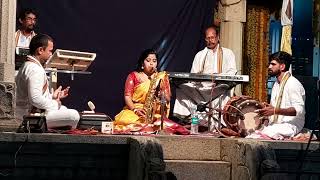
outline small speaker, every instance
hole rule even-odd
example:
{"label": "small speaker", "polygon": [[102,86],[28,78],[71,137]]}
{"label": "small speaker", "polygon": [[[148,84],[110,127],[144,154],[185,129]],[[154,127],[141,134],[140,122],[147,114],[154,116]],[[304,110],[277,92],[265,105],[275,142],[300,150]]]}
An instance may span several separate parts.
{"label": "small speaker", "polygon": [[23,121],[20,127],[19,128],[18,132],[25,133],[42,133],[47,132],[47,125],[45,116],[32,116],[28,115],[23,117]]}
{"label": "small speaker", "polygon": [[99,113],[95,112],[97,113],[80,113],[80,121],[79,121],[77,129],[83,129],[81,130],[90,129],[94,129],[100,131],[101,131],[101,128],[102,122],[111,121],[113,121],[109,116],[103,113]]}
{"label": "small speaker", "polygon": [[310,76],[295,76],[301,83],[304,87],[306,95],[305,104],[305,109],[306,113],[305,116],[305,127],[311,129],[316,129],[319,122],[319,113],[320,109],[319,104],[319,97],[318,99],[319,93],[319,87],[318,82],[319,82],[318,78]]}

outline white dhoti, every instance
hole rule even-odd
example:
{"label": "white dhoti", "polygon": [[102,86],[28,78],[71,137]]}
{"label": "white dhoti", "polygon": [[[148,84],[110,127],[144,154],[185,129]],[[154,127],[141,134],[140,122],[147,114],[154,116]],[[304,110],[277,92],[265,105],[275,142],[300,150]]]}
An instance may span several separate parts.
{"label": "white dhoti", "polygon": [[46,113],[46,117],[47,125],[48,128],[58,127],[65,126],[72,126],[72,128],[76,128],[80,118],[79,112],[73,109],[68,109],[67,107],[63,106],[61,106],[59,110],[51,110]]}
{"label": "white dhoti", "polygon": [[292,137],[300,132],[300,129],[299,129],[294,125],[287,123],[284,123],[280,124],[274,124],[264,127],[264,128],[261,132],[266,135],[272,138],[279,139],[276,137],[282,137],[280,136],[287,137]]}
{"label": "white dhoti", "polygon": [[[178,116],[183,117],[189,116],[191,113],[191,108],[195,108],[200,103],[206,103],[210,101],[216,94],[217,92],[213,92],[212,88],[214,84],[211,82],[188,82],[190,83],[185,83],[178,86],[176,90],[176,98],[173,112],[174,116]],[[230,98],[230,91],[227,91],[213,100],[209,105],[210,108],[212,108],[213,116],[210,120],[212,126],[209,128],[212,129],[214,125],[216,127],[218,126],[219,114],[218,110],[221,110]],[[207,124],[209,117],[207,112],[198,112],[199,118],[201,124]],[[221,124],[225,124],[223,120],[221,115]]]}
{"label": "white dhoti", "polygon": [[[72,126],[72,128],[76,128],[78,123],[80,119],[80,115],[79,115],[78,111],[77,111],[73,109],[68,109],[67,107],[63,106],[61,106],[59,110],[49,110],[45,112],[47,127],[50,128],[68,126]],[[26,108],[22,109],[18,107],[16,110],[16,119],[21,123],[23,120],[23,116],[29,114],[29,110]]]}

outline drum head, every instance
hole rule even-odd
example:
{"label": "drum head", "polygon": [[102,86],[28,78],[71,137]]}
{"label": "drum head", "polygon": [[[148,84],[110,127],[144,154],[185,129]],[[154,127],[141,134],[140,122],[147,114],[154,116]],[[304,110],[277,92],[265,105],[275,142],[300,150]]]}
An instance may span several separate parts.
{"label": "drum head", "polygon": [[224,109],[224,115],[223,115],[227,128],[231,129],[237,133],[241,136],[244,137],[249,134],[255,130],[260,128],[261,124],[261,122],[260,118],[256,112],[255,114],[255,110],[264,108],[264,105],[258,101],[251,98],[252,97],[244,96],[236,96],[232,98],[231,98],[225,106]]}

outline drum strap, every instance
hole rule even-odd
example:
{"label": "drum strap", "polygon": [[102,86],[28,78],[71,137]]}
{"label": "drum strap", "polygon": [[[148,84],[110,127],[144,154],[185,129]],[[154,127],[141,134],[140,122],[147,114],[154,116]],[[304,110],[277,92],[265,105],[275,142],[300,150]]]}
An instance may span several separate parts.
{"label": "drum strap", "polygon": [[[285,73],[284,76],[285,77],[282,77],[280,84],[280,89],[279,93],[276,98],[276,104],[275,108],[279,109],[281,105],[283,93],[285,85],[287,81],[291,75],[289,71]],[[274,114],[272,123],[277,123],[278,119],[278,114]]]}

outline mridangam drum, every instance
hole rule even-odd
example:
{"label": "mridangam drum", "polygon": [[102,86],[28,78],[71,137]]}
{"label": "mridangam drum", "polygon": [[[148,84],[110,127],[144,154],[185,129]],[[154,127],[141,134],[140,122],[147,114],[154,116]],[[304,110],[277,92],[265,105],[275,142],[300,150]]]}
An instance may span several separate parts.
{"label": "mridangam drum", "polygon": [[221,131],[224,134],[230,136],[232,135],[244,137],[248,135],[256,130],[261,128],[262,124],[262,118],[255,112],[257,109],[261,109],[265,106],[263,104],[256,100],[255,100],[248,96],[233,96],[227,103],[224,107],[223,112],[224,112],[223,117],[227,127],[227,129],[222,128]]}

